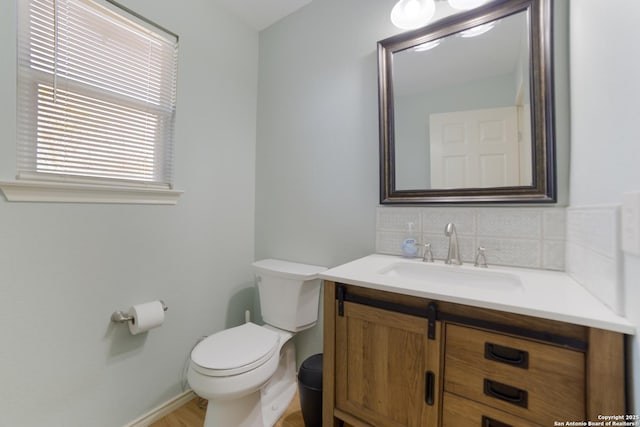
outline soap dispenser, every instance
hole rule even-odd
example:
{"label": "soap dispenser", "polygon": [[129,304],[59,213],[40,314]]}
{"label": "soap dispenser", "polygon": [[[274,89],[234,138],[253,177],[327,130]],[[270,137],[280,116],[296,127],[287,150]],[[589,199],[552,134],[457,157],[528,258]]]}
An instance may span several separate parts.
{"label": "soap dispenser", "polygon": [[411,222],[407,224],[408,228],[408,232],[407,237],[403,240],[401,248],[402,250],[402,255],[409,258],[416,257],[418,252],[417,241],[415,237],[413,228],[414,224]]}

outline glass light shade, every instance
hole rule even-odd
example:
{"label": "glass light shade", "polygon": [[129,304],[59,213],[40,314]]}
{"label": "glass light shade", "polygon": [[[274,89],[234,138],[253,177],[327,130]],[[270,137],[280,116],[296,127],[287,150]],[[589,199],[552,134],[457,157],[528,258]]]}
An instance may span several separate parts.
{"label": "glass light shade", "polygon": [[471,9],[479,6],[487,2],[489,0],[448,0],[449,5],[454,9],[463,10]]}
{"label": "glass light shade", "polygon": [[393,8],[391,12],[391,22],[397,27],[403,29],[413,29],[421,27],[427,24],[434,14],[436,9],[434,0],[399,0]]}

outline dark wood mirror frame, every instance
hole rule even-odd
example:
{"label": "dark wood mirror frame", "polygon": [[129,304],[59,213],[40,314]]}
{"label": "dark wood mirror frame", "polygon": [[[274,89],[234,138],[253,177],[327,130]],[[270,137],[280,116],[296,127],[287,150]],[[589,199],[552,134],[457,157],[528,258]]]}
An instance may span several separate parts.
{"label": "dark wood mirror frame", "polygon": [[[517,203],[556,203],[556,196],[554,104],[552,6],[551,0],[496,0],[476,9],[445,18],[425,27],[400,34],[378,42],[379,117],[380,151],[380,204]],[[529,57],[530,67],[532,142],[532,186],[480,188],[396,190],[395,179],[396,172],[395,155],[394,106],[392,76],[393,53],[434,40],[523,11],[528,11],[530,43]]]}

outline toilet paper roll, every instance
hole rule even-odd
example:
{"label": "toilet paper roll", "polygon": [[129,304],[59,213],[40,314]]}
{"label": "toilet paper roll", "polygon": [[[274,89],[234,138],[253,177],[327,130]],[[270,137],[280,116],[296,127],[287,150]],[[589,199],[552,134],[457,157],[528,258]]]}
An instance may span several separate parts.
{"label": "toilet paper roll", "polygon": [[129,331],[134,335],[141,333],[162,325],[164,318],[164,311],[162,303],[159,301],[153,301],[151,302],[135,305],[130,308],[128,312],[133,318],[133,320],[129,322]]}

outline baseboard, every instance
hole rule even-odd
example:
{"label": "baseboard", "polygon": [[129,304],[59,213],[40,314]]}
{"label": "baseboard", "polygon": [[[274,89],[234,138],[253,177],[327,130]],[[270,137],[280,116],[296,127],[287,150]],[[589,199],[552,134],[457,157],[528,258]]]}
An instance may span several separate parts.
{"label": "baseboard", "polygon": [[124,427],[146,427],[188,402],[197,396],[195,394],[192,390],[188,390],[155,408],[137,419],[125,425]]}

